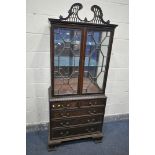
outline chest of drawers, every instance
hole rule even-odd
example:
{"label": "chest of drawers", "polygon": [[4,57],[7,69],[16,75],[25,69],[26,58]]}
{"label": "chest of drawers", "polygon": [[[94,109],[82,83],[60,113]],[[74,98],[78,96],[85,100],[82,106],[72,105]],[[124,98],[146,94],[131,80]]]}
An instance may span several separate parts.
{"label": "chest of drawers", "polygon": [[50,148],[65,141],[78,139],[85,138],[92,138],[97,140],[102,139],[102,128],[103,122],[106,103],[106,96],[102,95],[90,95],[86,96],[62,97],[51,97],[50,92],[50,88],[49,91],[49,117],[50,121],[49,128],[49,144]]}

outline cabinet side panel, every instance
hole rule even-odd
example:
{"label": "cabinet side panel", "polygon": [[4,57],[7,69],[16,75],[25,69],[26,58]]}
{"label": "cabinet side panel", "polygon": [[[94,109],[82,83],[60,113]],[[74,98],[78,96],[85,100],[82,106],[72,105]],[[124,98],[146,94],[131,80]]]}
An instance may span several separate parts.
{"label": "cabinet side panel", "polygon": [[108,73],[110,60],[112,47],[113,40],[114,34],[114,29],[113,29],[110,34],[110,37],[108,50],[107,59],[105,69],[104,79],[103,84],[103,93],[105,94],[106,85]]}
{"label": "cabinet side panel", "polygon": [[51,25],[50,32],[50,59],[51,63],[50,61],[51,67],[51,74],[50,72],[51,76],[51,94],[53,97],[54,93],[54,37],[53,33],[54,35],[54,30],[53,25]]}

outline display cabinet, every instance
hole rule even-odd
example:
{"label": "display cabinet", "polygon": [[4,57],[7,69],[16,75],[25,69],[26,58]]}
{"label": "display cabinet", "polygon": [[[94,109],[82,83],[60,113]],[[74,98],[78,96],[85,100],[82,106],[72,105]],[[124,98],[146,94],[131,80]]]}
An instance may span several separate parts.
{"label": "display cabinet", "polygon": [[107,78],[110,59],[113,39],[115,29],[117,25],[112,24],[108,21],[104,21],[102,11],[100,7],[96,5],[92,5],[91,9],[94,14],[93,20],[88,21],[86,17],[84,20],[80,19],[78,15],[78,11],[82,9],[82,5],[80,3],[76,3],[71,6],[69,11],[69,15],[64,19],[61,15],[59,19],[53,19],[49,18],[51,26],[50,31],[50,45],[51,77],[51,86],[49,89],[49,140],[48,145],[50,150],[57,144],[67,141],[85,138],[92,138],[98,141],[102,139],[102,130],[106,101],[105,91]]}

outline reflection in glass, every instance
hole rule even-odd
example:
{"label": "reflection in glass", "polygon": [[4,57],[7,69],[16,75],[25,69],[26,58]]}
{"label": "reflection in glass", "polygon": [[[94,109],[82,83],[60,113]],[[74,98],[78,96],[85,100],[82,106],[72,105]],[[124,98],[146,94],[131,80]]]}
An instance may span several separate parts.
{"label": "reflection in glass", "polygon": [[103,87],[104,74],[105,70],[106,60],[108,49],[109,40],[110,36],[110,32],[94,31],[89,31],[87,34],[87,38],[85,54],[84,74],[83,81],[83,93],[102,93]]}
{"label": "reflection in glass", "polygon": [[57,28],[55,29],[54,30],[54,93],[55,95],[72,94],[77,94],[78,77],[79,73],[79,65],[80,53],[81,35],[81,31],[76,29]]}

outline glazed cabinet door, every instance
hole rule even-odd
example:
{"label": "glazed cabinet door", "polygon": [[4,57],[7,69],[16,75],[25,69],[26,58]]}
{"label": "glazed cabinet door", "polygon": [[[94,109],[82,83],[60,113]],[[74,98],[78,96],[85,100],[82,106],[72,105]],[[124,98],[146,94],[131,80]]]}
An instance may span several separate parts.
{"label": "glazed cabinet door", "polygon": [[54,72],[53,79],[53,95],[79,94],[78,93],[78,87],[79,67],[80,59],[81,43],[82,33],[81,29],[73,28],[68,28],[54,27],[53,30],[53,40],[54,44],[53,51],[53,55],[52,55],[54,63],[53,66],[53,70],[52,75]]}
{"label": "glazed cabinet door", "polygon": [[83,85],[82,92],[83,94],[96,93],[103,93],[104,83],[105,78],[105,74],[107,74],[107,64],[109,63],[107,58],[110,44],[111,33],[110,31],[96,30],[87,30],[85,54],[84,67]]}

